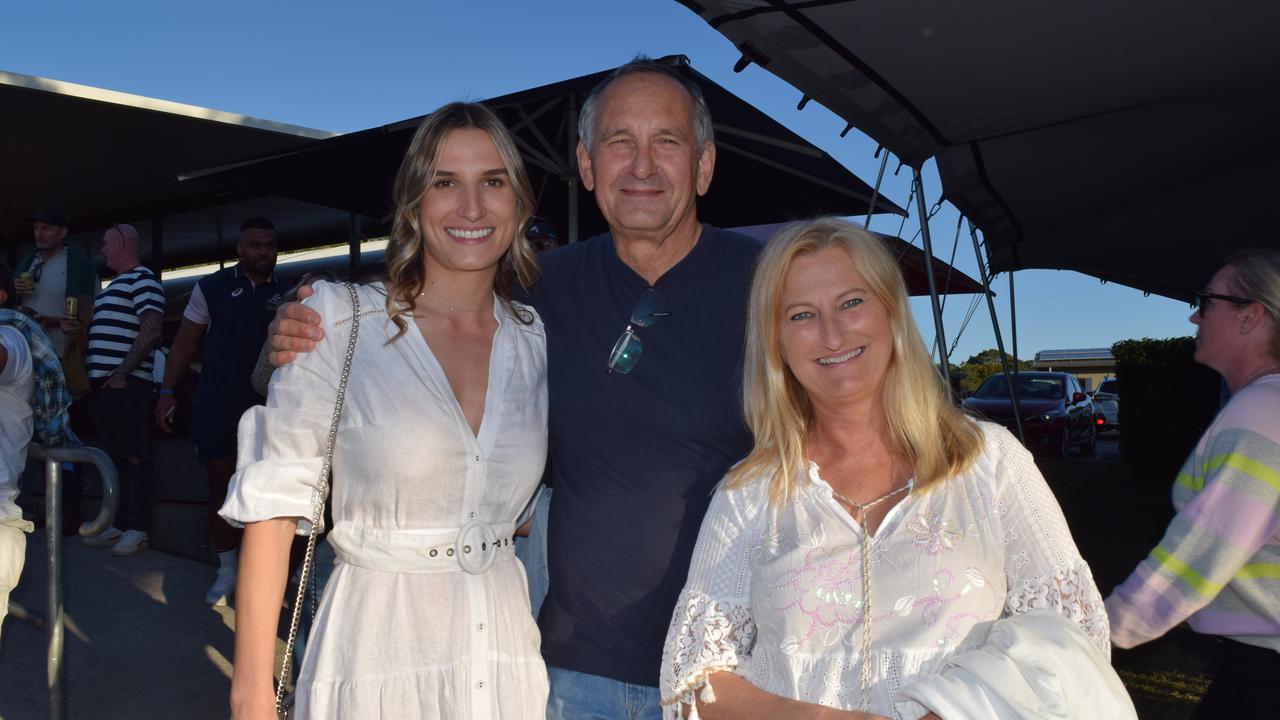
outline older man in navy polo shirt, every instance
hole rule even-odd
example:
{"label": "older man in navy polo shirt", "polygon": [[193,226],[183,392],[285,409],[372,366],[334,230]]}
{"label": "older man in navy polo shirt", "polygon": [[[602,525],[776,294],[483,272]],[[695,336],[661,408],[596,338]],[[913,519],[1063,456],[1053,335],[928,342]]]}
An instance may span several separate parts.
{"label": "older man in navy polo shirt", "polygon": [[[663,642],[712,490],[728,468],[749,450],[751,439],[737,411],[748,287],[759,245],[749,238],[699,223],[695,201],[711,184],[716,156],[709,110],[698,86],[665,66],[640,58],[618,69],[589,95],[580,116],[578,158],[582,182],[594,195],[611,232],[542,255],[543,276],[529,296],[545,323],[547,335],[550,450],[555,491],[550,506],[548,546],[550,590],[538,618],[551,681],[548,718],[661,718],[658,684]],[[298,304],[283,309],[271,340],[277,365],[310,348],[322,337],[315,313]]]}
{"label": "older man in navy polo shirt", "polygon": [[251,376],[270,321],[282,297],[274,272],[277,258],[276,228],[268,218],[254,217],[242,221],[237,245],[238,263],[202,278],[193,290],[167,361],[165,375],[155,410],[156,422],[163,431],[172,433],[172,418],[176,407],[175,394],[199,346],[204,341],[201,378],[192,406],[191,437],[199,460],[206,465],[209,488],[208,519],[213,546],[219,558],[219,571],[204,600],[210,604],[223,605],[233,593],[237,567],[237,532],[216,514],[224,501],[230,478],[236,468],[236,430],[242,413],[262,400],[251,385]]}

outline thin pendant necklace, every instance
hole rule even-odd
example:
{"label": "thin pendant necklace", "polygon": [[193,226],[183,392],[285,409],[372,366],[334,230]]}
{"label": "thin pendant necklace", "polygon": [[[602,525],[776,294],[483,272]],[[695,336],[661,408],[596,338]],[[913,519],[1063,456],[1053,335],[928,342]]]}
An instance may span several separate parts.
{"label": "thin pendant necklace", "polygon": [[859,503],[831,488],[834,496],[858,511],[859,517],[855,518],[861,529],[862,581],[862,622],[863,626],[861,675],[860,682],[860,709],[866,712],[870,712],[871,656],[871,600],[870,577],[869,541],[870,531],[866,522],[867,511],[888,500],[908,491],[913,484],[910,478],[903,485],[879,497],[864,503]]}

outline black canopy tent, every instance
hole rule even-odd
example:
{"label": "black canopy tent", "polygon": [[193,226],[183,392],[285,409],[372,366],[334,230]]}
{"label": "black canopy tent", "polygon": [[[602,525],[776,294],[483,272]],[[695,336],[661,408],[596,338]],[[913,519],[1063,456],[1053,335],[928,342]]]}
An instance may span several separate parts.
{"label": "black canopy tent", "polygon": [[[333,133],[204,108],[37,77],[0,71],[0,166],[5,169],[4,193],[0,194],[0,247],[13,254],[32,243],[30,216],[45,204],[59,204],[70,217],[72,234],[85,233],[80,239],[88,241],[112,222],[134,222],[152,242],[143,254],[157,267],[227,258],[242,208],[297,219],[280,239],[286,248],[333,236],[335,223],[340,241],[346,238],[346,216],[333,220],[330,212],[279,199],[253,200],[207,183],[179,183],[178,173],[194,164],[208,164],[308,143]],[[211,207],[233,205],[238,210],[226,218],[232,236],[219,245],[211,218],[195,224],[185,217]],[[156,257],[163,237],[164,257]]]}
{"label": "black canopy tent", "polygon": [[1272,198],[1280,189],[1280,54],[1273,35],[1280,26],[1280,4],[1264,0],[1223,3],[1087,0],[1066,4],[991,0],[961,4],[947,0],[679,0],[736,44],[742,54],[841,116],[915,168],[935,157],[945,197],[982,230],[992,272],[1032,268],[1071,269],[1172,298],[1188,299],[1232,248],[1277,244],[1269,218]]}
{"label": "black canopy tent", "polygon": [[[715,122],[717,162],[711,189],[698,203],[699,218],[717,226],[755,225],[821,214],[864,215],[873,197],[873,189],[822,151],[693,69],[684,56],[670,56],[659,59],[696,81],[703,90]],[[371,218],[387,218],[391,207],[391,182],[421,116],[233,163],[187,172],[183,178],[215,184],[237,193],[279,195],[346,210]],[[581,239],[607,229],[594,201],[581,190],[574,155],[578,111],[590,90],[612,70],[608,70],[482,101],[497,112],[516,137],[534,184],[539,216],[551,222],[566,240]],[[906,213],[882,195],[875,200],[874,212]]]}

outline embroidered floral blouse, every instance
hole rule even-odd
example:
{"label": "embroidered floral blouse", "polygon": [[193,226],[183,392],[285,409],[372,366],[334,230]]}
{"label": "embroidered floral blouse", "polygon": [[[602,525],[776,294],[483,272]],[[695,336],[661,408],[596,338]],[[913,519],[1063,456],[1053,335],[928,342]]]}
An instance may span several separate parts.
{"label": "embroidered floral blouse", "polygon": [[[869,541],[871,600],[869,614],[862,604],[861,528],[833,497],[831,488],[813,463],[794,497],[778,509],[768,505],[765,481],[730,490],[718,489],[703,523],[685,588],[678,600],[664,650],[661,689],[666,716],[677,719],[681,702],[714,701],[714,688],[705,688],[707,676],[729,669],[770,693],[843,709],[860,709],[896,718],[918,718],[927,710],[899,692],[917,679],[945,671],[948,658],[981,645],[993,620],[1038,609],[1056,610],[1079,626],[1099,651],[1102,665],[1109,656],[1109,629],[1101,596],[1071,537],[1060,508],[1028,452],[1005,429],[983,422],[984,448],[968,471],[908,496],[893,508]],[[871,707],[859,708],[862,662],[871,661]],[[862,658],[863,624],[870,617],[871,657]]]}

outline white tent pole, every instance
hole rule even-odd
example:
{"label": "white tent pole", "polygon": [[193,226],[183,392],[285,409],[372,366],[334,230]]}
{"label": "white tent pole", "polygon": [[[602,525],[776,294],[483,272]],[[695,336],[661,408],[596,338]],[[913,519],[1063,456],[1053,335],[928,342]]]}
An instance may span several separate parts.
{"label": "white tent pole", "polygon": [[969,227],[972,240],[977,264],[992,323],[993,330],[1002,368],[1010,393],[1017,433],[1020,440],[1025,445],[1025,439],[1022,420],[1017,393],[1017,383],[1012,381],[1014,377],[1011,373],[1004,347],[993,296],[990,287],[989,277],[981,256],[981,252],[975,226],[970,220]]}
{"label": "white tent pole", "polygon": [[923,192],[922,174],[918,168],[913,168],[914,182],[916,186],[916,198],[918,207],[923,246],[925,257],[925,268],[935,325],[937,344],[944,377],[950,389],[951,380],[947,355],[945,337],[938,293],[934,277],[932,248],[928,224],[929,218]]}

